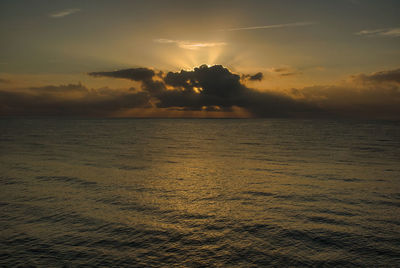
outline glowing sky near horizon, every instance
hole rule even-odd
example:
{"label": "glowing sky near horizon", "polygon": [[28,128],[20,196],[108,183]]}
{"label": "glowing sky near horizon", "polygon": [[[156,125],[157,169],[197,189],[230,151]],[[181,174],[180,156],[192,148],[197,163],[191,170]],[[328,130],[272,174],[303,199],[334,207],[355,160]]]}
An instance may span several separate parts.
{"label": "glowing sky near horizon", "polygon": [[327,1],[313,0],[297,1],[291,0],[207,1],[163,1],[159,0],[139,1],[89,1],[2,0],[0,4],[0,32],[3,41],[0,45],[0,89],[20,88],[36,86],[75,84],[81,82],[90,88],[99,88],[103,87],[120,88],[139,87],[128,80],[89,77],[86,73],[141,67],[150,68],[166,72],[171,71],[190,70],[203,64],[210,66],[220,64],[237,74],[251,74],[262,72],[266,78],[259,82],[247,84],[252,88],[282,91],[289,89],[336,84],[354,75],[399,69],[400,55],[400,2],[395,0],[374,1],[370,0],[349,0]]}

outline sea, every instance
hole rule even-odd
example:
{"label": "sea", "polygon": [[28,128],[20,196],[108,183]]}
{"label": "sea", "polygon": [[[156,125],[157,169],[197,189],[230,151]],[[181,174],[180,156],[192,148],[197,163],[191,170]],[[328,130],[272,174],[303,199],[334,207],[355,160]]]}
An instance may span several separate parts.
{"label": "sea", "polygon": [[49,117],[1,117],[0,122],[0,267],[362,267],[400,267],[400,122],[320,119],[116,119]]}

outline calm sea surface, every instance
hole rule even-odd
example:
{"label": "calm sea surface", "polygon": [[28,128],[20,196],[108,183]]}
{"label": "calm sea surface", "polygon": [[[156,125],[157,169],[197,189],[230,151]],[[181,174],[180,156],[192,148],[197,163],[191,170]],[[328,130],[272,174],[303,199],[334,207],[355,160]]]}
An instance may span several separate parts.
{"label": "calm sea surface", "polygon": [[400,267],[400,123],[384,122],[268,119],[264,120],[152,119],[124,119],[0,118],[0,266],[75,267],[79,266],[114,267],[203,267],[326,266]]}

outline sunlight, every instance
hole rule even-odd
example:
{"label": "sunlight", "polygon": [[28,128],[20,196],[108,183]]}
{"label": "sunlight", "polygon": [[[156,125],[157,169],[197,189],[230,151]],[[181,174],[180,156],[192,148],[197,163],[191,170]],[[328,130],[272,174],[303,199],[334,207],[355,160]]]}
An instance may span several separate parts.
{"label": "sunlight", "polygon": [[179,50],[179,55],[173,54],[164,54],[165,61],[172,65],[179,70],[192,70],[196,67],[206,64],[209,67],[219,63],[219,60],[223,52],[223,48],[219,46],[213,47],[206,47],[199,49],[194,49],[196,50],[191,49]]}

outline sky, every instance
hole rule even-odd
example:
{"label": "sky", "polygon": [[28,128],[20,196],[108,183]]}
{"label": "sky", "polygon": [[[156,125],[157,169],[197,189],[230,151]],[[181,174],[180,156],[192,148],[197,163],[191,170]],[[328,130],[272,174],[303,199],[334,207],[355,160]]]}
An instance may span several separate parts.
{"label": "sky", "polygon": [[307,0],[186,1],[170,0],[123,1],[85,0],[74,1],[28,0],[0,0],[0,7],[0,115],[59,115],[124,117],[319,117],[332,116],[400,120],[400,2],[396,0],[339,0],[335,1]]}

